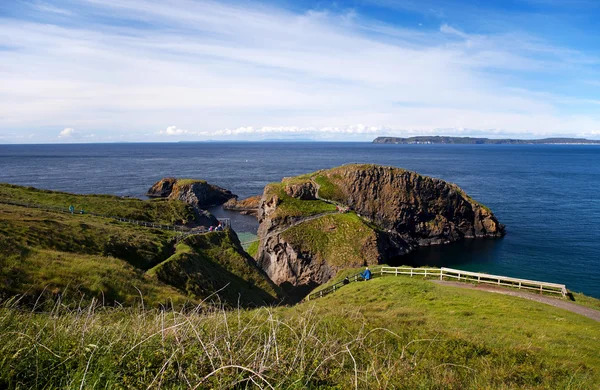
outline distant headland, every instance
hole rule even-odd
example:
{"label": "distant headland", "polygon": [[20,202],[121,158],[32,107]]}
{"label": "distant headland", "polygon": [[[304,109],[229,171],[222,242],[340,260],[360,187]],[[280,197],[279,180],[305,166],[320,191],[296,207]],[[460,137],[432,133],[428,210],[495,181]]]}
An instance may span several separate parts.
{"label": "distant headland", "polygon": [[492,139],[486,138],[464,137],[438,136],[416,136],[407,138],[395,137],[378,137],[372,142],[378,144],[600,144],[600,140],[591,140],[580,138],[555,138],[533,139],[529,140],[525,139]]}

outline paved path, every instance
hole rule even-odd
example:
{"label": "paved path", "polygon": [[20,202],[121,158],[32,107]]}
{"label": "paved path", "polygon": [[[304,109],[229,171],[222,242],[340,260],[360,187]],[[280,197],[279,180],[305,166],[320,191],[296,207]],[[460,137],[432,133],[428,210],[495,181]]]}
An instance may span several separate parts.
{"label": "paved path", "polygon": [[446,281],[432,280],[432,282],[437,284],[462,288],[492,292],[506,295],[515,296],[554,306],[576,313],[594,320],[600,322],[600,311],[556,298],[552,297],[520,291],[511,290],[506,288],[482,285],[474,285],[466,283]]}

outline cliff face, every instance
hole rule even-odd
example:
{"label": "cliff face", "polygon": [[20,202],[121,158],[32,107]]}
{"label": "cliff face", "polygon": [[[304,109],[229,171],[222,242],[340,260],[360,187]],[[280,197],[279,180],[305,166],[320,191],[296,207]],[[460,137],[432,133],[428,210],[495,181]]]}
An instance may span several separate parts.
{"label": "cliff face", "polygon": [[467,238],[486,237],[502,237],[504,228],[489,209],[473,200],[456,185],[401,169],[371,165],[350,165],[293,178],[287,178],[280,184],[266,186],[259,208],[259,237],[264,237],[259,245],[258,261],[274,282],[280,285],[302,289],[326,282],[342,268],[384,263],[397,256],[405,254],[420,246],[443,244]]}
{"label": "cliff face", "polygon": [[370,165],[352,165],[320,172],[314,177],[317,183],[321,182],[326,190],[319,195],[346,205],[384,229],[398,235],[411,245],[426,245],[448,243],[464,238],[487,237],[499,237],[504,235],[504,228],[489,209],[470,198],[460,187],[442,180],[423,176],[416,173],[396,168]]}

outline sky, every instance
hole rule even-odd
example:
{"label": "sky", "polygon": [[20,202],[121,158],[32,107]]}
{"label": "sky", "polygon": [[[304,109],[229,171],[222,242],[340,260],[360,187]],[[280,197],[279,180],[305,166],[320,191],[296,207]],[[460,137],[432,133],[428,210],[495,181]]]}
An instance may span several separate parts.
{"label": "sky", "polygon": [[558,136],[600,138],[600,0],[477,0],[227,1],[181,0],[4,0],[0,2],[0,143],[139,142],[294,139],[326,141],[370,141],[378,136],[438,135],[531,138]]}

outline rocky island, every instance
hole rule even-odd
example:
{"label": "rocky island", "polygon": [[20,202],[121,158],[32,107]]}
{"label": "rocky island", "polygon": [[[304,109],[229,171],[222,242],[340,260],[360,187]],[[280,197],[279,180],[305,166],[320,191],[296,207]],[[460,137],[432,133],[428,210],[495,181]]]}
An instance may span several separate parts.
{"label": "rocky island", "polygon": [[397,137],[378,137],[372,142],[376,144],[514,144],[514,145],[529,144],[600,144],[600,140],[592,140],[580,138],[555,138],[533,139],[496,139],[473,137],[432,136],[416,136],[407,138]]}
{"label": "rocky island", "polygon": [[348,165],[292,178],[286,178],[280,183],[272,183],[266,187],[259,208],[259,234],[261,238],[257,258],[259,263],[274,282],[290,291],[306,291],[327,281],[343,268],[396,262],[397,258],[421,246],[445,244],[464,239],[504,236],[505,228],[488,208],[472,199],[457,185],[398,168],[370,165]]}

